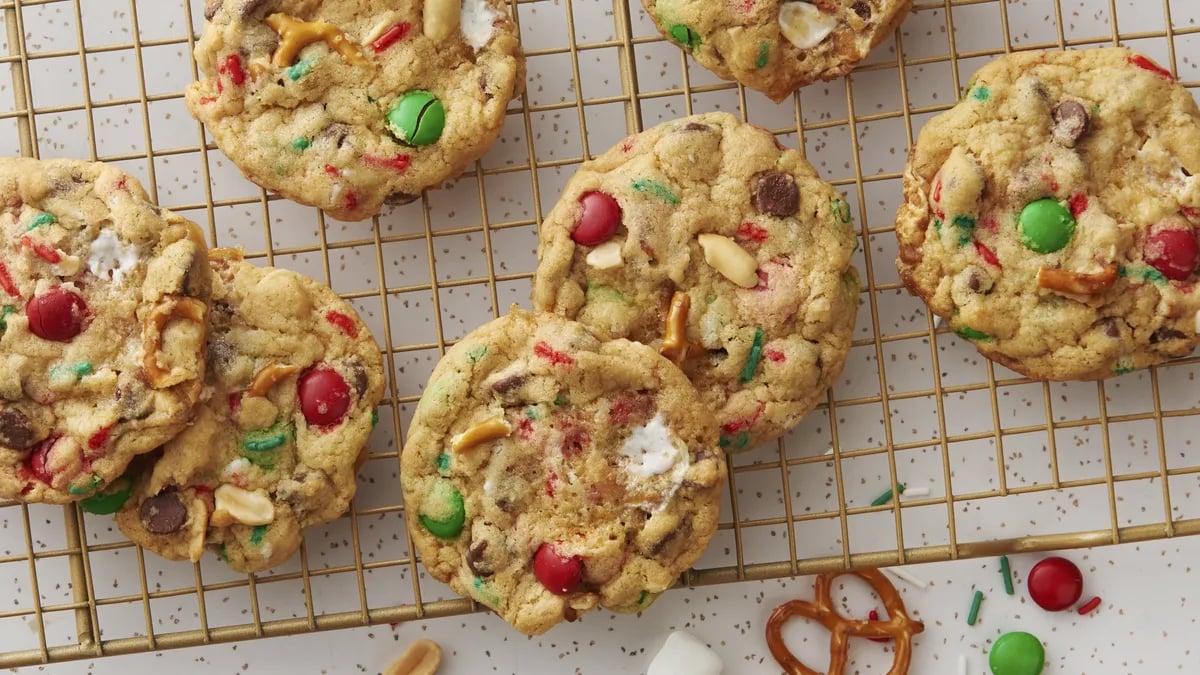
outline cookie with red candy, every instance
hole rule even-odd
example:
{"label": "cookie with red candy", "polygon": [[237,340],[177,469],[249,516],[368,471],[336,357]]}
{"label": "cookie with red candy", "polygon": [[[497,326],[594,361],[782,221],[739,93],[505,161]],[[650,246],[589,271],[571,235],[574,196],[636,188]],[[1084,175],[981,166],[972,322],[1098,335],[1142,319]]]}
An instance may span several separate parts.
{"label": "cookie with red candy", "polygon": [[210,280],[203,237],[194,224],[151,203],[141,184],[118,168],[96,163],[68,160],[0,159],[0,498],[34,502],[67,503],[98,494],[120,477],[134,456],[148,452],[181,431],[189,419],[202,387]]}
{"label": "cookie with red candy", "polygon": [[117,515],[118,526],[134,542],[169,559],[195,561],[210,544],[238,571],[258,571],[283,563],[298,550],[303,530],[343,515],[355,493],[357,469],[372,429],[385,384],[380,349],[353,309],[328,288],[290,270],[259,267],[243,261],[239,251],[218,248],[212,252],[213,291],[207,386],[194,423],[135,472],[132,497]]}
{"label": "cookie with red candy", "polygon": [[430,575],[489,608],[524,634],[538,634],[600,606],[628,612],[643,610],[701,556],[716,529],[726,464],[717,444],[717,426],[680,370],[650,347],[621,339],[602,342],[582,325],[548,313],[514,311],[479,328],[458,342],[436,366],[411,424],[402,455],[401,476],[408,529]]}
{"label": "cookie with red candy", "polygon": [[978,71],[961,102],[925,125],[910,155],[904,178],[905,200],[897,215],[900,275],[907,287],[984,355],[1020,373],[1039,379],[1100,379],[1188,355],[1200,341],[1200,241],[1200,110],[1189,91],[1151,59],[1120,47],[1055,52],[1023,52],[1001,57]]}

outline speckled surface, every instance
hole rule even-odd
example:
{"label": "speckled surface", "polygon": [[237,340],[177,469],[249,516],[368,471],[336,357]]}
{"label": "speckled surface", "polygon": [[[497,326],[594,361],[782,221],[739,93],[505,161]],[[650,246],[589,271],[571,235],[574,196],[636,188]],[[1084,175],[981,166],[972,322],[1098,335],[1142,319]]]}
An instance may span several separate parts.
{"label": "speckled surface", "polygon": [[[265,196],[202,139],[179,94],[193,75],[188,40],[202,21],[202,0],[138,0],[122,3],[21,3],[33,112],[14,102],[11,80],[0,77],[0,153],[19,154],[18,117],[32,122],[33,148],[43,157],[99,158],[119,164],[142,180],[158,201],[203,225],[211,245],[243,245],[253,259],[298,270],[326,282],[352,302],[384,347],[391,379],[352,515],[309,532],[302,556],[251,581],[209,556],[197,566],[166,562],[128,546],[107,517],[83,516],[80,531],[88,551],[71,547],[59,508],[0,504],[0,654],[42,647],[41,615],[46,647],[75,645],[74,589],[69,568],[73,556],[89,572],[99,637],[110,640],[165,633],[385,608],[455,597],[447,588],[414,572],[399,506],[397,444],[442,346],[527,296],[538,222],[581,159],[615,144],[627,133],[625,95],[635,87],[643,126],[692,112],[727,109],[775,130],[783,144],[803,147],[818,171],[846,194],[865,244],[854,260],[865,280],[855,346],[827,408],[819,409],[781,443],[736,455],[722,524],[699,569],[888,551],[1012,537],[1181,522],[1200,518],[1197,363],[1192,360],[1095,384],[1034,384],[987,362],[943,327],[936,332],[922,304],[899,288],[891,221],[900,198],[900,176],[911,131],[955,100],[957,90],[990,55],[1011,48],[1113,43],[1114,35],[1177,71],[1189,86],[1200,83],[1200,4],[1190,0],[1039,0],[924,3],[850,80],[814,85],[783,106],[724,84],[662,41],[635,1],[631,5],[633,82],[621,77],[620,17],[610,0],[539,0],[515,5],[530,63],[526,98],[514,103],[500,139],[474,172],[414,204],[388,209],[373,223],[324,223],[313,210]],[[214,672],[264,672],[288,665],[329,672],[375,672],[420,634],[435,637],[451,649],[445,673],[641,672],[672,626],[692,628],[726,657],[729,673],[775,673],[761,642],[764,617],[777,602],[811,592],[807,579],[716,586],[668,593],[641,618],[599,614],[529,642],[492,617],[472,616],[96,661],[92,672],[148,672],[207,663]],[[1047,616],[1027,602],[1003,596],[993,558],[914,569],[938,586],[926,592],[903,589],[912,609],[927,622],[913,673],[953,673],[958,654],[969,653],[979,673],[989,639],[1017,626],[1046,637],[1053,673],[1190,673],[1196,663],[1189,561],[1200,552],[1196,538],[1079,553],[1091,591],[1106,598],[1095,617]],[[902,500],[900,512],[869,504],[892,480],[929,488],[929,496]],[[854,653],[861,673],[886,673],[886,658],[869,642]],[[979,625],[969,630],[963,621],[974,583],[987,593]],[[1013,565],[1023,576],[1037,556],[1020,556]],[[0,31],[0,54],[21,50]],[[837,441],[837,461],[821,456]],[[52,672],[84,672],[77,663]],[[951,60],[951,49],[977,55]]]}

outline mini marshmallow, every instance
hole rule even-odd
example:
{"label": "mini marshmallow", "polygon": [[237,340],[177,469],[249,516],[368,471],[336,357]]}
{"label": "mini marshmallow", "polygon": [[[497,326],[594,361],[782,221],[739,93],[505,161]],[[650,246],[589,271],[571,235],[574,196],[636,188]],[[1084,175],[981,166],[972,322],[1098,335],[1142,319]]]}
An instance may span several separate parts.
{"label": "mini marshmallow", "polygon": [[718,655],[697,637],[682,631],[676,631],[670,635],[649,666],[647,675],[677,675],[684,672],[690,675],[720,675],[724,667]]}

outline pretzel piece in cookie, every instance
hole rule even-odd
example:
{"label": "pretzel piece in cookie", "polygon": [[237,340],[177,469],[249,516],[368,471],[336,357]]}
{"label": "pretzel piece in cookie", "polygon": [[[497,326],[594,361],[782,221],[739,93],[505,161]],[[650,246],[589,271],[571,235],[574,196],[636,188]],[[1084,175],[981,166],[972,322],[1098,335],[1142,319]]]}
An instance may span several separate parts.
{"label": "pretzel piece in cookie", "polygon": [[185,319],[201,326],[202,333],[207,333],[206,316],[206,306],[197,299],[175,296],[170,296],[152,309],[143,325],[143,368],[151,385],[156,388],[164,388],[173,386],[195,375],[176,373],[174,369],[166,370],[159,364],[158,354],[162,344],[162,333],[168,323],[174,319]]}
{"label": "pretzel piece in cookie", "polygon": [[351,42],[343,31],[335,26],[323,21],[303,21],[282,13],[276,13],[267,17],[265,22],[280,35],[280,42],[271,62],[275,67],[282,68],[293,65],[299,52],[309,45],[323,40],[329,47],[343,56],[349,64],[360,65],[369,63],[358,46]]}
{"label": "pretzel piece in cookie", "polygon": [[673,295],[666,320],[665,335],[660,350],[662,355],[678,365],[684,362],[688,352],[689,346],[686,334],[687,319],[690,307],[690,296],[685,293],[676,291]]}
{"label": "pretzel piece in cookie", "polygon": [[1108,263],[1101,272],[1093,273],[1083,273],[1055,268],[1042,268],[1038,275],[1038,287],[1065,294],[1087,296],[1097,295],[1106,291],[1112,287],[1118,276],[1118,267],[1114,264]]}
{"label": "pretzel piece in cookie", "polygon": [[[808,618],[826,627],[831,633],[831,652],[828,675],[843,675],[847,663],[850,637],[877,638],[888,638],[894,641],[894,661],[887,675],[907,675],[911,661],[913,636],[924,631],[923,623],[910,618],[898,591],[878,569],[823,574],[816,577],[813,601],[792,600],[776,608],[767,622],[766,637],[770,652],[788,675],[821,675],[820,671],[809,668],[790,652],[782,638],[782,629],[785,623],[795,616]],[[832,596],[832,583],[835,578],[846,575],[858,576],[870,585],[883,602],[888,614],[888,621],[847,619],[837,611]]]}

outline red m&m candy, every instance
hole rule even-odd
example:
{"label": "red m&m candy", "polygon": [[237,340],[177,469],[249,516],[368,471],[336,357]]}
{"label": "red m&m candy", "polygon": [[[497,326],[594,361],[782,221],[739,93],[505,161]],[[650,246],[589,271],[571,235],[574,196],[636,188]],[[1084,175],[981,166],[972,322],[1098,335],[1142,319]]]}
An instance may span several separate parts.
{"label": "red m&m candy", "polygon": [[1081,597],[1083,589],[1083,579],[1081,571],[1073,562],[1061,557],[1050,557],[1039,562],[1029,572],[1027,583],[1031,597],[1039,606],[1048,611],[1059,611],[1072,606]]}
{"label": "red m&m candy", "polygon": [[42,339],[67,343],[82,332],[88,311],[85,301],[78,294],[60,287],[54,287],[34,297],[29,303],[26,310],[29,322],[30,331]]}
{"label": "red m&m candy", "polygon": [[1170,219],[1151,226],[1148,231],[1144,246],[1144,260],[1169,279],[1179,281],[1187,280],[1200,263],[1200,246],[1197,242],[1195,230],[1183,219]]}
{"label": "red m&m candy", "polygon": [[571,234],[572,239],[578,244],[586,246],[596,246],[610,239],[616,231],[621,221],[622,213],[620,206],[612,196],[604,192],[592,191],[582,195],[579,200],[582,211],[579,221]]}
{"label": "red m&m candy", "polygon": [[538,580],[551,592],[557,595],[564,595],[577,591],[582,581],[582,559],[578,556],[564,557],[558,554],[551,544],[543,543],[536,552],[533,563],[534,573]]}
{"label": "red m&m candy", "polygon": [[349,409],[351,402],[350,388],[342,377],[333,369],[322,365],[311,369],[301,376],[298,387],[298,393],[303,414],[310,425],[325,426],[336,424],[341,421]]}

